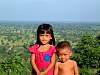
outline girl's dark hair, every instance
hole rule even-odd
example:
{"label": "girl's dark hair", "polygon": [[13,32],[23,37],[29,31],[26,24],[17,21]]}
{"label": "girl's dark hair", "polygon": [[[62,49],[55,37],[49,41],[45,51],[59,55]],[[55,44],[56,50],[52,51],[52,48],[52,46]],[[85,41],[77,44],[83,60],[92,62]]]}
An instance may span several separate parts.
{"label": "girl's dark hair", "polygon": [[42,45],[40,44],[42,44],[39,38],[39,34],[44,34],[46,31],[47,34],[51,34],[52,40],[51,38],[49,44],[51,45],[55,45],[55,40],[53,32],[53,29],[51,25],[49,24],[44,24],[46,23],[39,25],[38,29],[37,30],[37,39],[36,44]]}

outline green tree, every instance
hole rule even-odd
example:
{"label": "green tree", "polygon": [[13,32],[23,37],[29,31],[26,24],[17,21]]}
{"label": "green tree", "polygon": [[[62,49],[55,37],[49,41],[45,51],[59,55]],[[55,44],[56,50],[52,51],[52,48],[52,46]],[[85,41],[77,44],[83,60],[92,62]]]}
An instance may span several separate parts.
{"label": "green tree", "polygon": [[[96,39],[97,38],[90,34],[86,34],[82,36],[80,41],[77,45],[77,50],[75,51],[76,55],[76,57],[74,54],[73,59],[76,60],[80,68],[83,68],[92,69],[90,70],[92,74],[89,74],[92,75],[93,74],[94,75],[99,67],[100,67],[100,46],[98,44],[98,40]],[[83,75],[85,74],[80,74]]]}
{"label": "green tree", "polygon": [[26,61],[24,59],[23,60],[21,56],[17,55],[15,54],[17,53],[11,52],[10,52],[8,57],[6,58],[0,57],[1,60],[2,58],[2,61],[0,63],[0,75],[30,75],[31,69],[30,70],[31,65]]}

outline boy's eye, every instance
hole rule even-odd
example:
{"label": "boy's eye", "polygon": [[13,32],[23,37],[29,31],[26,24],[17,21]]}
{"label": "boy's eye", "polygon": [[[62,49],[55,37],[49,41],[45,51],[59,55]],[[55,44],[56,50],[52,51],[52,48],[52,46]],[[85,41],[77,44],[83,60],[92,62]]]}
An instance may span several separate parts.
{"label": "boy's eye", "polygon": [[65,56],[69,54],[59,54],[59,56],[65,55],[63,56]]}
{"label": "boy's eye", "polygon": [[63,55],[67,55],[69,54],[65,54]]}

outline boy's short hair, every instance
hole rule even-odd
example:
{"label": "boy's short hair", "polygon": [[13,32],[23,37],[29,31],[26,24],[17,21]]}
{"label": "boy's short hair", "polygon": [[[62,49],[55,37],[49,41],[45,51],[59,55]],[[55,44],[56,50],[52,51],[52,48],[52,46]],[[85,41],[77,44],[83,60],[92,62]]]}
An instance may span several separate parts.
{"label": "boy's short hair", "polygon": [[67,41],[62,41],[58,43],[56,47],[57,52],[62,49],[67,48],[69,48],[71,51],[71,46],[69,42]]}

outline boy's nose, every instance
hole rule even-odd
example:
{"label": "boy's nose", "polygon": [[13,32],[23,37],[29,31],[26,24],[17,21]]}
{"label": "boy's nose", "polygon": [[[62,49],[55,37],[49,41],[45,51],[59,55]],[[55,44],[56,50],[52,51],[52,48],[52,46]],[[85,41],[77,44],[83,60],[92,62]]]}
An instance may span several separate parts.
{"label": "boy's nose", "polygon": [[62,58],[64,58],[64,55],[62,55]]}

